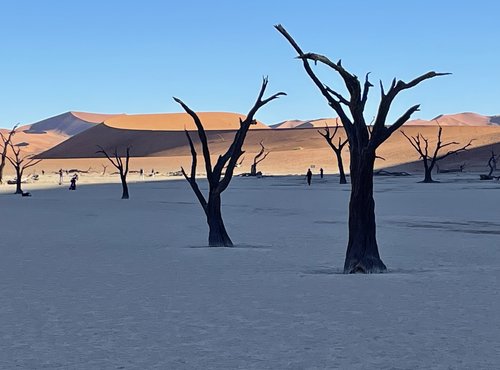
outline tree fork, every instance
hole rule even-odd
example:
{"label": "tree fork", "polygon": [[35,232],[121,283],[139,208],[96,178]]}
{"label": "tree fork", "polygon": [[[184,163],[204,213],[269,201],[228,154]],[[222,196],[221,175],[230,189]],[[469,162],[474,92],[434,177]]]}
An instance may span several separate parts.
{"label": "tree fork", "polygon": [[256,124],[254,117],[259,109],[273,100],[281,96],[286,95],[284,92],[279,92],[267,98],[264,97],[268,82],[267,76],[262,81],[261,87],[256,102],[250,110],[245,119],[240,119],[240,127],[236,132],[232,143],[225,153],[219,156],[217,161],[213,167],[212,165],[206,132],[198,115],[181,100],[174,97],[174,99],[191,117],[197,129],[198,135],[201,145],[209,188],[209,192],[208,201],[200,190],[196,179],[197,157],[197,153],[189,131],[184,130],[189,144],[192,159],[190,175],[181,167],[182,174],[190,185],[205,213],[209,230],[209,236],[208,241],[210,247],[232,247],[233,244],[227,232],[222,218],[221,205],[221,194],[229,185],[238,162],[243,153],[242,148],[248,131],[251,125]]}
{"label": "tree fork", "polygon": [[[373,169],[376,156],[376,149],[405,123],[409,120],[412,114],[419,110],[419,105],[414,105],[390,125],[386,126],[387,117],[394,98],[401,92],[414,87],[426,80],[439,76],[443,76],[450,73],[428,72],[408,82],[394,79],[387,92],[380,81],[381,98],[373,126],[369,128],[364,117],[364,111],[371,85],[368,72],[362,85],[357,76],[347,71],[342,65],[340,59],[336,64],[323,55],[312,53],[304,53],[297,43],[281,24],[274,26],[289,43],[297,53],[297,58],[301,60],[307,74],[327,101],[328,105],[334,110],[340,119],[349,141],[350,153],[351,195],[349,206],[349,238],[344,266],[344,273],[374,273],[386,271],[386,267],[380,257],[376,240],[376,228],[373,193]],[[337,91],[324,84],[314,72],[311,66],[310,62],[324,64],[340,76],[349,94],[349,98],[345,97]]]}

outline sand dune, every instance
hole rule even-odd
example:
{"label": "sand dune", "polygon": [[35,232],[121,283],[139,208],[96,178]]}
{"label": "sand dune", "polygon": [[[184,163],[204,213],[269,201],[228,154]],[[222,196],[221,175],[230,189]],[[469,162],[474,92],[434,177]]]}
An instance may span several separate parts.
{"label": "sand dune", "polygon": [[[45,169],[51,171],[60,168],[77,168],[87,170],[90,166],[96,171],[101,171],[101,165],[107,162],[96,152],[99,145],[108,150],[122,150],[131,145],[133,158],[132,168],[154,168],[161,172],[178,171],[181,165],[188,166],[191,160],[187,140],[183,131],[185,123],[188,129],[195,130],[190,117],[184,113],[148,115],[119,115],[111,116],[72,112],[57,117],[68,122],[68,128],[54,118],[32,125],[38,132],[47,129],[44,134],[32,134],[28,128],[16,135],[16,143],[29,142],[29,146],[22,149],[27,153],[42,153],[39,157],[45,160],[34,170]],[[269,174],[287,174],[304,173],[310,166],[315,170],[323,167],[327,173],[336,173],[337,165],[331,150],[317,131],[327,124],[331,127],[335,125],[335,119],[319,119],[310,121],[285,121],[273,130],[259,122],[248,134],[244,147],[245,152],[243,164],[236,172],[248,172],[253,156],[259,152],[261,140],[271,153],[266,160],[259,165],[259,170]],[[456,141],[464,144],[474,138],[472,150],[449,158],[441,166],[450,167],[465,163],[468,169],[484,170],[491,148],[500,153],[500,126],[491,123],[496,119],[471,113],[463,113],[438,117],[444,128],[443,139],[447,141]],[[214,158],[227,149],[232,141],[240,115],[233,113],[199,113],[206,127],[210,147]],[[396,133],[378,149],[378,154],[386,160],[377,160],[376,168],[405,168],[418,171],[421,166],[412,164],[420,159],[401,133]],[[430,139],[431,148],[435,141],[438,126],[430,120],[417,127],[415,120],[402,128],[409,136],[421,133]],[[199,146],[196,132],[193,132],[194,143]],[[348,169],[348,156],[346,147],[345,164]],[[85,129],[76,135],[68,135],[80,129]],[[344,131],[340,128],[339,135],[345,137]],[[203,165],[198,171],[203,174]],[[94,123],[105,120],[102,124]]]}
{"label": "sand dune", "polygon": [[52,117],[48,118],[33,124],[20,127],[19,130],[29,134],[42,134],[48,132],[54,132],[69,137],[77,134],[93,126],[97,123],[101,123],[105,120],[114,116],[109,114],[97,114],[78,112],[68,112]]}
{"label": "sand dune", "polygon": [[475,113],[465,112],[467,113],[463,113],[444,115],[440,115],[431,120],[414,120],[410,121],[405,125],[416,125],[420,126],[425,125],[429,125],[434,126],[438,124],[442,126],[496,126],[500,124],[500,116],[486,116]]}
{"label": "sand dune", "polygon": [[[78,112],[67,112],[62,114],[52,117],[43,120],[32,124],[20,126],[14,137],[13,142],[17,144],[22,143],[30,144],[23,147],[23,152],[27,154],[37,154],[47,150],[62,142],[70,137],[78,134],[115,115],[105,114],[98,114]],[[0,129],[2,133],[7,134],[11,130],[5,129]]]}
{"label": "sand dune", "polygon": [[[442,126],[495,126],[500,125],[500,116],[487,116],[469,112],[461,113],[444,115],[440,115],[430,120],[416,119],[408,121],[404,126],[436,126],[438,123]],[[322,118],[324,119],[302,120],[289,120],[270,126],[275,129],[292,128],[299,128],[322,127],[326,125],[333,127],[337,124],[337,118]]]}
{"label": "sand dune", "polygon": [[[159,131],[182,131],[186,128],[191,131],[196,129],[190,116],[185,113],[145,114],[141,115],[111,114],[103,114],[71,111],[42,120],[36,123],[19,127],[14,139],[14,143],[29,143],[23,150],[27,154],[37,154],[46,151],[71,137],[102,123],[106,126],[131,131],[138,130]],[[199,116],[207,130],[233,130],[239,128],[239,119],[245,116],[233,113],[201,112]],[[269,129],[269,127],[260,122],[250,128]],[[5,134],[10,131],[6,129],[0,129]]]}
{"label": "sand dune", "polygon": [[281,122],[277,124],[270,126],[274,129],[280,129],[301,128],[324,128],[325,126],[334,127],[338,124],[341,125],[340,121],[336,118],[320,118],[322,119],[306,120],[290,120]]}
{"label": "sand dune", "polygon": [[[162,114],[147,114],[121,115],[109,118],[103,122],[106,126],[118,129],[135,130],[170,131],[197,130],[193,120],[187,113],[166,113]],[[197,112],[198,115],[206,130],[233,130],[239,128],[239,120],[245,118],[245,116],[237,113],[219,112]],[[269,127],[258,121],[251,129],[269,129]]]}
{"label": "sand dune", "polygon": [[[85,169],[92,163],[94,168],[101,166],[101,156],[95,153],[99,144],[110,151],[116,147],[123,150],[127,145],[131,145],[134,158],[131,162],[134,168],[155,168],[162,172],[178,171],[181,166],[189,166],[191,160],[186,138],[182,131],[169,132],[163,131],[130,130],[116,129],[103,125],[99,125],[71,138],[41,155],[47,161],[41,162],[48,166],[54,159],[59,167],[66,162],[64,168],[73,167]],[[259,166],[259,170],[269,174],[285,174],[304,173],[310,166],[317,171],[322,166],[327,173],[335,173],[338,169],[333,153],[324,140],[317,132],[316,128],[293,129],[253,130],[249,132],[244,147],[245,152],[243,164],[236,172],[248,172],[254,155],[259,152],[261,140],[272,153]],[[473,150],[447,159],[442,165],[452,167],[465,162],[467,168],[481,170],[485,167],[491,147],[500,153],[500,127],[476,127],[459,126],[444,128],[443,139],[447,141],[455,141],[466,144],[473,137]],[[376,161],[376,168],[402,166],[419,160],[419,156],[409,144],[402,134],[398,132],[379,148],[378,154],[385,159]],[[234,131],[207,131],[209,143],[214,159],[229,146],[234,136]],[[431,146],[435,143],[437,127],[421,126],[410,126],[403,129],[408,135],[415,135],[420,132],[429,138]],[[344,155],[346,167],[348,166],[347,147]],[[194,141],[199,146],[196,133],[192,134]],[[78,157],[78,165],[69,165]],[[344,130],[340,128],[339,134],[345,138]],[[203,166],[199,165],[198,172],[203,173]]]}

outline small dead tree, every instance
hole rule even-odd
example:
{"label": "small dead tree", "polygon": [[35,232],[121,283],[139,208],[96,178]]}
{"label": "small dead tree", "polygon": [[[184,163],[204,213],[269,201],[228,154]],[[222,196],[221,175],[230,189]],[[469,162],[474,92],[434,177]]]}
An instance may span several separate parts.
{"label": "small dead tree", "polygon": [[339,170],[340,180],[340,184],[347,184],[345,172],[342,157],[342,151],[344,147],[348,142],[347,137],[344,141],[339,135],[337,145],[333,143],[333,139],[334,139],[340,126],[337,122],[333,133],[330,132],[330,129],[327,124],[324,131],[318,130],[318,133],[323,137],[334,152],[336,156]]}
{"label": "small dead tree", "polygon": [[15,125],[7,135],[4,135],[1,131],[0,133],[0,137],[2,141],[2,150],[0,160],[0,184],[3,184],[3,175],[4,169],[6,162],[8,149],[12,140],[12,139],[15,134],[18,127],[18,125]]}
{"label": "small dead tree", "polygon": [[498,159],[500,156],[496,156],[494,152],[495,151],[491,151],[491,155],[488,161],[489,172],[487,176],[491,178],[493,174],[493,172],[497,170],[497,163]]}
{"label": "small dead tree", "polygon": [[27,155],[23,155],[21,152],[21,145],[16,145],[9,141],[9,145],[11,153],[7,155],[6,159],[7,158],[14,168],[16,173],[16,189],[15,194],[23,194],[22,185],[22,177],[25,170],[29,168],[34,166],[42,161],[41,159],[35,159],[33,154]]}
{"label": "small dead tree", "polygon": [[263,141],[260,142],[261,149],[258,154],[254,157],[252,166],[251,167],[250,175],[253,176],[257,176],[257,165],[263,161],[269,155],[271,151],[269,149],[266,154],[265,150],[267,149],[263,146]]}
{"label": "small dead tree", "polygon": [[[340,119],[348,137],[350,152],[350,164],[351,192],[349,206],[349,238],[344,266],[344,273],[354,273],[359,272],[368,273],[383,272],[388,270],[380,257],[376,237],[375,204],[373,196],[373,174],[377,148],[384,142],[410,118],[412,114],[419,110],[419,105],[414,105],[390,125],[386,126],[387,117],[392,104],[397,95],[403,91],[414,87],[424,81],[447,73],[428,72],[408,82],[393,79],[390,88],[386,91],[380,82],[381,98],[373,126],[367,125],[364,115],[365,106],[368,98],[369,89],[373,86],[370,82],[367,74],[362,84],[357,76],[344,69],[340,60],[336,64],[325,56],[313,53],[304,53],[299,46],[282,25],[274,26],[286,39],[297,53],[308,75]],[[325,85],[314,72],[310,63],[311,61],[315,64],[319,63],[328,67],[341,77],[349,94],[349,98],[345,98],[341,93]]]}
{"label": "small dead tree", "polygon": [[104,168],[103,169],[101,176],[103,176],[107,173],[106,172],[108,166],[103,164],[100,165]]}
{"label": "small dead tree", "polygon": [[408,136],[404,131],[400,131],[417,152],[422,160],[424,167],[424,179],[421,183],[431,183],[438,182],[432,179],[432,172],[438,161],[440,161],[452,155],[455,155],[461,152],[466,151],[468,147],[472,145],[472,140],[467,144],[459,148],[453,150],[449,150],[446,154],[439,155],[439,152],[444,148],[454,145],[459,145],[459,143],[454,141],[445,143],[442,142],[442,134],[443,128],[439,125],[437,136],[437,142],[434,150],[429,150],[429,140],[421,134],[419,133],[415,136]]}
{"label": "small dead tree", "polygon": [[205,213],[209,229],[209,236],[208,241],[210,247],[231,247],[233,244],[226,231],[222,217],[221,208],[221,194],[229,185],[239,158],[243,154],[242,147],[248,131],[251,125],[256,124],[255,115],[260,108],[275,99],[286,94],[281,91],[267,98],[263,98],[268,83],[268,79],[264,78],[256,101],[254,105],[250,110],[245,119],[240,119],[240,127],[236,132],[232,143],[225,153],[219,156],[215,165],[212,165],[206,132],[198,115],[179,99],[174,97],[174,100],[181,105],[184,110],[191,116],[197,128],[198,135],[201,145],[209,188],[207,200],[200,190],[196,180],[197,157],[197,153],[189,132],[185,130],[191,153],[192,158],[191,171],[189,176],[181,166],[182,172],[195,194]]}
{"label": "small dead tree", "polygon": [[129,193],[127,181],[127,176],[129,171],[130,151],[130,147],[126,147],[125,160],[124,164],[122,158],[118,153],[118,148],[115,148],[113,154],[113,159],[101,146],[97,146],[101,149],[95,153],[102,153],[109,161],[110,161],[112,165],[118,169],[121,181],[122,187],[122,195],[121,199],[129,199]]}

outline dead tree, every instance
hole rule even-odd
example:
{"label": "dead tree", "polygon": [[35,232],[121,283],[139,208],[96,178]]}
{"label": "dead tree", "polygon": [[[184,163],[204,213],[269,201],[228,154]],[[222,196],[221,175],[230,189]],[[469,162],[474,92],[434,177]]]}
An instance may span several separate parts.
{"label": "dead tree", "polygon": [[494,151],[491,151],[491,155],[488,161],[489,172],[487,176],[491,178],[493,174],[494,171],[496,171],[497,167],[498,156],[495,155]]}
{"label": "dead tree", "polygon": [[442,132],[443,128],[439,126],[437,137],[437,142],[434,150],[429,151],[429,140],[419,133],[415,136],[408,136],[404,131],[400,131],[421,157],[424,167],[424,179],[421,183],[432,183],[437,182],[432,179],[432,172],[438,161],[440,161],[452,155],[455,155],[466,150],[472,144],[472,140],[467,144],[454,150],[450,150],[446,153],[439,156],[439,152],[444,148],[454,145],[459,145],[459,142],[452,142],[442,143]]}
{"label": "dead tree", "polygon": [[245,119],[240,119],[240,127],[236,132],[232,143],[225,153],[219,156],[215,165],[212,165],[206,132],[200,119],[197,114],[178,98],[173,98],[192,118],[197,128],[198,135],[201,145],[209,188],[207,200],[200,190],[196,180],[197,155],[195,146],[188,131],[185,131],[190,148],[192,157],[191,171],[189,176],[181,166],[181,171],[194,192],[205,213],[209,229],[209,236],[208,241],[210,247],[231,247],[233,244],[225,228],[221,212],[221,194],[228,186],[231,180],[239,158],[243,154],[242,147],[248,131],[251,125],[256,124],[254,116],[260,108],[278,97],[286,94],[282,92],[277,93],[267,98],[263,99],[264,94],[268,83],[268,79],[264,78],[256,101],[254,105],[250,110]]}
{"label": "dead tree", "polygon": [[334,139],[340,126],[337,123],[332,134],[327,124],[324,131],[318,130],[318,133],[323,137],[334,152],[336,156],[339,170],[340,180],[340,184],[347,184],[345,172],[342,157],[342,151],[344,147],[348,142],[347,137],[344,141],[339,135],[338,139],[338,143],[336,146],[333,142],[333,138]]}
{"label": "dead tree", "polygon": [[116,148],[114,149],[113,158],[100,146],[97,146],[101,149],[95,153],[101,153],[110,161],[112,165],[118,169],[121,181],[122,187],[122,195],[121,199],[129,199],[129,193],[127,181],[127,177],[129,170],[130,151],[130,147],[126,147],[125,164],[121,157],[118,153],[118,149]]}
{"label": "dead tree", "polygon": [[257,165],[263,161],[269,155],[271,151],[268,150],[266,154],[265,150],[266,150],[263,144],[263,141],[260,142],[261,149],[258,154],[254,157],[253,163],[251,166],[250,176],[257,176]]}
{"label": "dead tree", "polygon": [[[348,137],[350,152],[350,162],[351,192],[349,206],[349,235],[344,268],[344,273],[355,273],[359,272],[368,273],[383,272],[387,269],[380,257],[376,237],[375,205],[373,195],[373,174],[377,148],[384,142],[411,117],[413,113],[419,110],[419,105],[412,106],[390,126],[386,126],[387,117],[391,106],[395,98],[400,92],[412,88],[426,80],[447,73],[428,72],[408,82],[393,79],[390,88],[386,91],[380,81],[381,98],[373,125],[369,127],[366,122],[364,115],[365,106],[368,98],[369,89],[373,86],[370,82],[367,74],[362,84],[357,76],[347,71],[342,65],[340,59],[336,64],[323,55],[311,53],[304,53],[295,41],[281,25],[276,25],[276,29],[282,34],[296,51],[308,75],[340,119]],[[324,64],[338,74],[342,79],[349,94],[349,98],[345,98],[341,93],[325,85],[314,72],[310,62]]]}
{"label": "dead tree", "polygon": [[104,176],[106,173],[107,167],[109,167],[103,164],[100,165],[103,167],[103,171],[101,175],[102,176]]}
{"label": "dead tree", "polygon": [[6,157],[11,164],[14,168],[16,173],[16,189],[15,194],[23,194],[22,185],[22,177],[25,170],[38,164],[42,159],[35,159],[33,155],[22,155],[21,151],[21,147],[18,145],[14,145],[10,140],[9,145],[11,154]]}
{"label": "dead tree", "polygon": [[18,125],[15,125],[11,130],[8,135],[4,135],[1,131],[0,133],[0,137],[2,141],[2,150],[0,160],[0,184],[3,184],[3,173],[6,162],[8,149],[12,140],[12,139],[15,134],[18,127]]}

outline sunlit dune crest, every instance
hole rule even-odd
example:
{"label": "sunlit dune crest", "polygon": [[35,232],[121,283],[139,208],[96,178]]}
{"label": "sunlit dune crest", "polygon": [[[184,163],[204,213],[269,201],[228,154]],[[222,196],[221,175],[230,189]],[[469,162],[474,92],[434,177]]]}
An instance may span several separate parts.
{"label": "sunlit dune crest", "polygon": [[[169,131],[182,131],[186,129],[190,131],[197,130],[193,120],[187,113],[165,113],[161,114],[150,114],[118,115],[105,120],[104,124],[109,127],[127,130]],[[240,124],[240,119],[244,120],[245,116],[237,113],[219,112],[196,112],[202,122],[205,130],[231,130],[238,129]],[[251,125],[251,129],[269,129],[269,126],[257,121],[256,125]]]}

